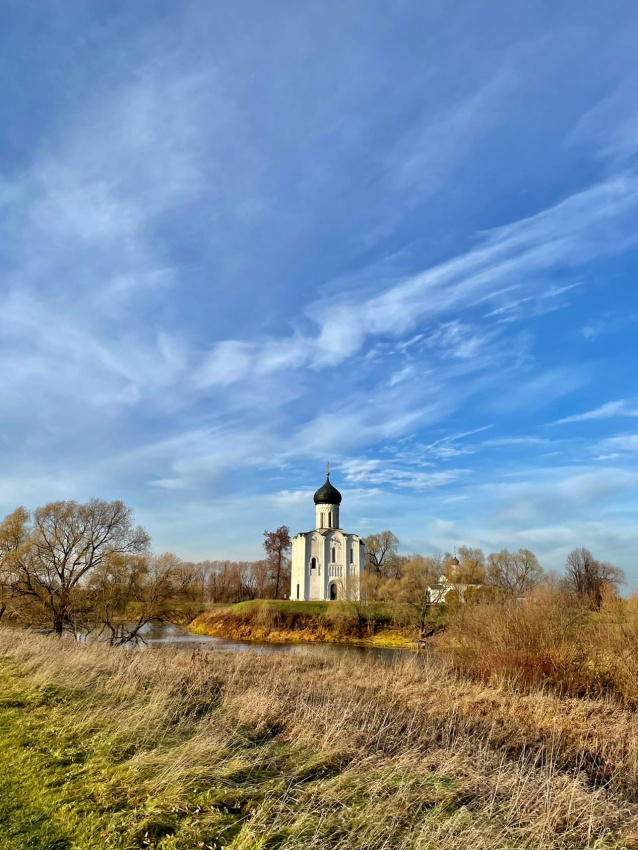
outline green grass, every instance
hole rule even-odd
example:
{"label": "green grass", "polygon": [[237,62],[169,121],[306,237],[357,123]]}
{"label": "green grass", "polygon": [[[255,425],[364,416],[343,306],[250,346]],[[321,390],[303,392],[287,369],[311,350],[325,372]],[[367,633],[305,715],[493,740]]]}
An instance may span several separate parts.
{"label": "green grass", "polygon": [[[195,720],[172,723],[173,727],[127,733],[101,710],[110,700],[104,696],[88,701],[86,693],[47,687],[31,687],[5,665],[0,681],[0,849],[5,850],[80,850],[151,847],[174,850],[204,846],[219,848],[229,845],[242,829],[248,807],[280,792],[294,779],[295,764],[305,762],[290,746],[274,741],[271,734],[255,736],[240,729],[234,738],[211,753],[201,780],[191,776],[185,782],[154,790],[154,761],[161,745],[163,767],[189,743],[198,728]],[[123,706],[111,705],[115,718]],[[137,698],[129,708],[141,707]],[[84,724],[92,718],[90,733]]]}
{"label": "green grass", "polygon": [[[413,805],[390,830],[398,840],[401,829],[414,827],[424,812],[440,810],[436,818],[456,816],[461,805],[455,805],[456,783],[451,778],[409,775],[405,770],[385,775],[372,768],[348,772],[348,760],[276,738],[276,730],[239,728],[212,749],[194,777],[183,768],[171,782],[170,762],[178,762],[198,732],[198,720],[184,719],[153,729],[124,730],[117,721],[119,714],[144,707],[139,695],[124,707],[120,699],[58,687],[29,685],[16,669],[4,664],[0,678],[0,850],[130,850],[147,847],[174,850],[237,848],[273,848],[341,845],[345,838],[370,833],[370,783],[385,787],[377,808],[386,808],[389,797],[414,796]],[[157,775],[168,770],[169,776],[159,780]]]}
{"label": "green grass", "polygon": [[311,602],[284,600],[261,600],[257,599],[238,603],[229,607],[229,611],[236,613],[244,613],[256,611],[265,606],[275,611],[277,611],[300,614],[306,614],[310,616],[325,614],[328,610],[330,603],[321,601]]}
{"label": "green grass", "polygon": [[[354,606],[347,602],[307,601],[285,600],[266,600],[256,599],[235,604],[231,606],[226,606],[231,613],[239,613],[256,612],[261,608],[266,607],[284,613],[305,614],[309,616],[326,616],[341,609],[354,610]],[[365,611],[368,616],[372,616],[383,622],[391,620],[391,609],[389,605],[383,602],[366,602]]]}

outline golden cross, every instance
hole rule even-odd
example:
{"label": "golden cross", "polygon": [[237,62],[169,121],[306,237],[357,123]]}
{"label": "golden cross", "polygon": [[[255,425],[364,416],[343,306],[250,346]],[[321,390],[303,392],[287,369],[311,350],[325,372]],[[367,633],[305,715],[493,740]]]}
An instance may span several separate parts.
{"label": "golden cross", "polygon": [[327,462],[327,469],[326,473],[328,477],[330,473],[330,464],[328,460]]}

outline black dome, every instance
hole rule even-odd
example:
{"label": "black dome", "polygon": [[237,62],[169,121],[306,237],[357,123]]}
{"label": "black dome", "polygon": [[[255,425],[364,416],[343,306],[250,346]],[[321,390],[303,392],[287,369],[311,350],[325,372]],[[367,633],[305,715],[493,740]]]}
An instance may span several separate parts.
{"label": "black dome", "polygon": [[321,488],[318,489],[314,495],[314,502],[317,506],[319,504],[334,505],[340,505],[342,500],[341,494],[330,482],[328,473],[326,477],[326,481]]}

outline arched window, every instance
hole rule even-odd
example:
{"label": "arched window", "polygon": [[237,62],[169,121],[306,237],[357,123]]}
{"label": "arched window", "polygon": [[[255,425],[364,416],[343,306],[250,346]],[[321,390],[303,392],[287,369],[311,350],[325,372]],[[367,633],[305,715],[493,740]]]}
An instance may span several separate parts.
{"label": "arched window", "polygon": [[334,547],[332,547],[331,552],[331,559],[334,564],[336,561],[336,548]]}
{"label": "arched window", "polygon": [[332,528],[332,512],[329,512],[328,515],[328,527],[331,528]]}
{"label": "arched window", "polygon": [[354,547],[351,547],[350,552],[350,564],[353,564],[354,562]]}
{"label": "arched window", "polygon": [[316,569],[317,564],[316,563],[316,558],[314,557],[312,557],[311,562],[311,569]]}

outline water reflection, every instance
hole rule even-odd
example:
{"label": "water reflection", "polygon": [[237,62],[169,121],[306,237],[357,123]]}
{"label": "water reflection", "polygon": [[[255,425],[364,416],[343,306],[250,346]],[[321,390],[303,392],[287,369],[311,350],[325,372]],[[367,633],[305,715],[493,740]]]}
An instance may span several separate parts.
{"label": "water reflection", "polygon": [[166,648],[192,650],[196,649],[229,652],[247,652],[259,654],[282,654],[310,657],[342,656],[371,658],[381,661],[390,661],[396,659],[405,659],[411,650],[362,646],[347,644],[317,643],[290,644],[247,641],[195,635],[186,627],[173,624],[150,624],[142,630],[143,642],[136,644],[136,648]]}

